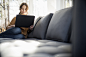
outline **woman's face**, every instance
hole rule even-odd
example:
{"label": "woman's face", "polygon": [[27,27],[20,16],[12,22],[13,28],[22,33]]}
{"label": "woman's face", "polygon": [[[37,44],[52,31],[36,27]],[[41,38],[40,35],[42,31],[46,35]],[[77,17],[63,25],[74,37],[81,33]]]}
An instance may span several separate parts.
{"label": "woman's face", "polygon": [[24,4],[20,10],[20,14],[23,15],[27,15],[27,13],[26,6]]}

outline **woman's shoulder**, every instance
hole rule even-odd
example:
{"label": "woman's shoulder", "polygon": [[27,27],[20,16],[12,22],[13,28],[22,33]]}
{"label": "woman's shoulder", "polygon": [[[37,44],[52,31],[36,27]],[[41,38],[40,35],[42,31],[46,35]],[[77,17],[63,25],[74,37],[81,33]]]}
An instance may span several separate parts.
{"label": "woman's shoulder", "polygon": [[14,16],[12,20],[16,20],[16,16],[15,18]]}
{"label": "woman's shoulder", "polygon": [[16,19],[16,17],[12,18],[15,19]]}

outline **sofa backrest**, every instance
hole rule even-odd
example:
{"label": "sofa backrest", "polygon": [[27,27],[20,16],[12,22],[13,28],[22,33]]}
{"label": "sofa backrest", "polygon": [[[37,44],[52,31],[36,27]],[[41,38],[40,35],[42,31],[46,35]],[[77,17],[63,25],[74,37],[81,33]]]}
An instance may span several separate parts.
{"label": "sofa backrest", "polygon": [[49,24],[46,36],[46,39],[51,40],[61,41],[66,42],[68,41],[69,34],[71,34],[71,32],[69,32],[72,18],[72,7],[70,8],[63,9],[57,12],[55,12]]}
{"label": "sofa backrest", "polygon": [[32,38],[33,36],[33,31],[36,25],[40,19],[42,19],[41,15],[40,17],[39,17],[34,21],[34,25],[33,30],[29,31],[28,34],[27,38]]}
{"label": "sofa backrest", "polygon": [[41,15],[40,17],[37,18],[34,22],[34,29],[36,25],[40,19],[42,19]]}
{"label": "sofa backrest", "polygon": [[[46,35],[47,29],[50,21],[53,15],[53,13],[51,13],[47,15],[40,19],[36,24],[33,30],[30,35],[33,35],[31,37],[39,39],[44,39]],[[29,37],[30,37],[30,36],[29,35]]]}

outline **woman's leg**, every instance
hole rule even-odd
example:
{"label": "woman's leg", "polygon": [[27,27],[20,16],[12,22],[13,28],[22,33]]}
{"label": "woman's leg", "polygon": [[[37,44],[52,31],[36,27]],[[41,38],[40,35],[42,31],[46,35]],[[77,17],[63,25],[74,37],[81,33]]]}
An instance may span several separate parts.
{"label": "woman's leg", "polygon": [[16,34],[18,35],[4,35],[1,37],[6,38],[18,39],[25,39],[24,35],[20,34]]}
{"label": "woman's leg", "polygon": [[12,27],[14,28],[11,28],[7,30],[4,32],[3,31],[0,35],[0,38],[7,38],[20,39],[24,39],[25,38],[24,35],[21,34],[21,29],[17,27]]}
{"label": "woman's leg", "polygon": [[1,33],[0,35],[10,35],[21,34],[21,29],[18,27],[15,27],[11,28],[7,30],[6,31]]}

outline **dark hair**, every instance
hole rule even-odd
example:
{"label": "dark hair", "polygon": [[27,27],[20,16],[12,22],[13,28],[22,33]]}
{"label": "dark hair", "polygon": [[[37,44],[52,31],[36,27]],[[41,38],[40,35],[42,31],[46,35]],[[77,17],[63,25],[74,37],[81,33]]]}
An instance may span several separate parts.
{"label": "dark hair", "polygon": [[26,10],[28,10],[28,6],[27,3],[22,3],[20,6],[20,10],[24,4],[26,6]]}

